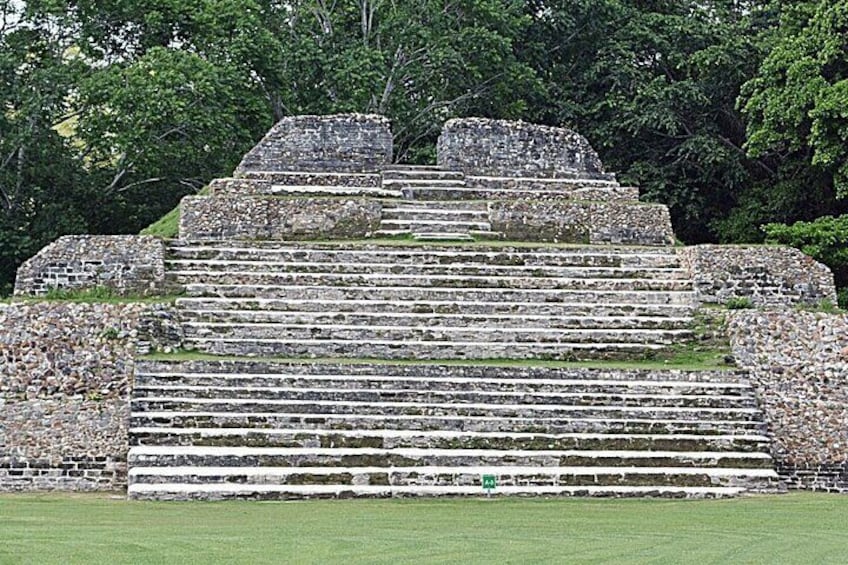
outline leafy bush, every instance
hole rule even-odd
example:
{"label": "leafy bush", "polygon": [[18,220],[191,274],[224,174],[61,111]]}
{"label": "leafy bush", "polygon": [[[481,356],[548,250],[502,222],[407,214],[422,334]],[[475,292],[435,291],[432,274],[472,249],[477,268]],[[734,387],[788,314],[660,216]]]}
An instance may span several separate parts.
{"label": "leafy bush", "polygon": [[727,308],[732,310],[745,309],[750,309],[754,307],[752,300],[748,297],[730,297],[725,304]]}
{"label": "leafy bush", "polygon": [[843,308],[848,307],[848,215],[834,216],[825,216],[810,222],[797,222],[791,225],[774,223],[761,226],[766,235],[766,241],[772,243],[782,243],[795,247],[831,268],[834,274],[837,287],[839,291],[839,305]]}

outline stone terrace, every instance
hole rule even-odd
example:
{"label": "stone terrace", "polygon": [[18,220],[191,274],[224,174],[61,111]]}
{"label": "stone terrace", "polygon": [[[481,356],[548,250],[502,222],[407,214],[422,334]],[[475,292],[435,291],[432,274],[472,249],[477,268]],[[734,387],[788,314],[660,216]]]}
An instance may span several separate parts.
{"label": "stone terrace", "polygon": [[233,178],[213,181],[211,196],[186,198],[183,203],[180,240],[169,245],[166,285],[185,289],[176,303],[176,345],[206,354],[198,360],[141,360],[137,363],[130,418],[129,495],[136,498],[186,499],[441,495],[483,495],[482,476],[495,476],[494,494],[711,497],[780,490],[757,397],[743,371],[587,368],[561,361],[645,359],[691,339],[697,298],[690,270],[675,249],[666,208],[638,202],[638,190],[618,185],[583,138],[568,130],[477,119],[448,122],[439,143],[439,167],[391,166],[391,138],[386,120],[376,116],[308,116],[285,119],[242,161]]}

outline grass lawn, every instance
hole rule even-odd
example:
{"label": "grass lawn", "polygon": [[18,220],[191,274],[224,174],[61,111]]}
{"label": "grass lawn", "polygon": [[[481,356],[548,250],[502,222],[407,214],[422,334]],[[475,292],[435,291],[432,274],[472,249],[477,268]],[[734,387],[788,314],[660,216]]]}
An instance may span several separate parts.
{"label": "grass lawn", "polygon": [[848,496],[800,494],[723,500],[591,500],[583,499],[347,500],[343,501],[184,503],[132,502],[103,495],[44,495],[0,495],[0,563],[346,563],[637,563],[845,563],[848,559]]}

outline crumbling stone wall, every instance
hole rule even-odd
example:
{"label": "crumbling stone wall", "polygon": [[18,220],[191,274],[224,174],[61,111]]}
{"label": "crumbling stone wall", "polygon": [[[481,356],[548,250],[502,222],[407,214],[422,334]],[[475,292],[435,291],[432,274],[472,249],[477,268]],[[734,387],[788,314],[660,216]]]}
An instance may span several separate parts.
{"label": "crumbling stone wall", "polygon": [[570,130],[520,122],[474,118],[449,120],[444,126],[437,144],[438,164],[443,167],[462,171],[469,175],[500,175],[510,177],[537,177],[584,178],[614,180],[614,176],[604,172],[601,160],[585,138]]}
{"label": "crumbling stone wall", "polygon": [[392,136],[388,121],[384,116],[359,114],[338,114],[324,116],[308,115],[286,117],[276,124],[255,147],[248,152],[236,169],[235,176],[240,176],[250,171],[371,172],[378,171],[392,160]]}
{"label": "crumbling stone wall", "polygon": [[22,264],[17,273],[14,295],[42,295],[53,289],[90,289],[96,287],[106,287],[121,295],[153,295],[165,293],[165,245],[160,239],[150,236],[134,236],[130,235],[112,236],[71,235],[62,237],[45,247],[34,256]]}
{"label": "crumbling stone wall", "polygon": [[506,239],[524,241],[572,243],[649,245],[673,245],[674,239],[668,209],[661,205],[624,202],[596,202],[517,200],[489,202],[489,221],[493,230],[502,233]]}
{"label": "crumbling stone wall", "polygon": [[41,490],[119,490],[126,486],[127,430],[137,323],[147,306],[139,304],[83,304],[63,302],[13,303],[0,307],[0,491]]}
{"label": "crumbling stone wall", "polygon": [[848,315],[818,313],[784,309],[769,311],[745,310],[730,313],[728,322],[731,345],[738,364],[749,371],[766,415],[770,433],[773,437],[773,454],[779,472],[791,488],[848,492]]}
{"label": "crumbling stone wall", "polygon": [[279,239],[360,238],[368,236],[379,228],[382,206],[379,200],[364,198],[332,198],[310,197],[297,198],[255,197],[248,198],[236,196],[223,195],[210,197],[196,196],[187,196],[181,201],[180,238],[186,240],[255,239]]}
{"label": "crumbling stone wall", "polygon": [[824,300],[836,304],[836,293],[833,275],[829,268],[794,248],[782,246],[708,245],[698,245],[680,250],[682,263],[689,268],[693,278],[698,301],[702,303],[716,303],[725,304],[733,298],[748,298],[755,306],[804,304],[815,305]]}

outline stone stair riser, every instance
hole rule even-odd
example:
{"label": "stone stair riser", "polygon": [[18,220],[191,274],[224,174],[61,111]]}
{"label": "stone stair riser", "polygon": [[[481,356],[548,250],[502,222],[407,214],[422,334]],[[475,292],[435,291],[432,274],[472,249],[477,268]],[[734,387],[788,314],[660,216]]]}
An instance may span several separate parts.
{"label": "stone stair riser", "polygon": [[227,356],[309,358],[322,357],[361,358],[378,358],[390,360],[469,359],[514,359],[564,361],[582,361],[597,360],[620,361],[652,357],[664,350],[664,346],[655,344],[622,343],[608,344],[529,342],[520,343],[510,342],[400,342],[393,340],[364,343],[360,341],[326,340],[302,340],[262,342],[240,340],[191,338],[183,340],[184,347],[206,353]]}
{"label": "stone stair riser", "polygon": [[465,403],[482,404],[557,404],[581,406],[608,406],[627,407],[631,406],[668,407],[756,408],[756,400],[749,396],[691,395],[579,392],[503,392],[481,391],[437,391],[397,389],[372,390],[364,389],[333,389],[321,388],[313,389],[241,387],[226,386],[217,388],[205,387],[141,387],[137,394],[139,398],[154,397],[169,397],[187,399],[204,399],[227,398],[265,400],[294,400],[373,402],[437,403],[447,402],[461,404]]}
{"label": "stone stair riser", "polygon": [[394,325],[427,324],[437,327],[476,328],[514,328],[518,329],[535,328],[599,330],[603,329],[616,330],[683,330],[689,328],[692,320],[688,318],[612,317],[555,317],[534,315],[498,315],[479,316],[460,314],[430,314],[398,313],[296,312],[246,311],[225,310],[219,311],[198,311],[181,310],[180,315],[185,322],[195,325],[204,323],[217,324],[304,324],[312,326],[325,326],[338,325],[351,326],[372,325],[380,327]]}
{"label": "stone stair riser", "polygon": [[663,414],[654,419],[639,418],[615,419],[571,417],[561,418],[541,417],[535,418],[430,416],[424,415],[402,416],[394,415],[389,422],[382,415],[344,414],[316,414],[222,412],[218,413],[196,411],[192,412],[169,412],[135,413],[130,417],[131,427],[228,428],[250,427],[260,429],[275,429],[283,427],[302,429],[372,430],[397,429],[424,431],[448,431],[534,433],[692,434],[707,435],[745,435],[766,433],[765,424],[755,419],[743,420],[689,419],[671,419],[675,414]]}
{"label": "stone stair riser", "polygon": [[184,361],[139,359],[136,363],[136,375],[167,375],[188,376],[199,373],[215,375],[229,375],[237,373],[261,375],[278,375],[283,374],[307,377],[315,375],[321,378],[337,375],[345,379],[353,377],[388,377],[417,378],[425,380],[463,378],[486,382],[500,382],[505,380],[525,382],[543,380],[556,382],[585,380],[593,382],[600,379],[620,383],[626,385],[635,381],[679,382],[683,385],[721,384],[751,390],[746,372],[737,370],[694,370],[667,368],[618,368],[526,365],[493,365],[485,363],[464,364],[444,364],[433,362],[424,364],[364,362],[348,363],[322,361],[216,360],[202,360]]}
{"label": "stone stair riser", "polygon": [[[230,473],[210,474],[195,476],[178,473],[169,474],[166,469],[160,474],[138,474],[132,477],[133,484],[157,484],[179,482],[186,484],[206,484],[213,483],[283,485],[308,485],[313,484],[336,485],[437,486],[473,486],[480,487],[481,475],[477,473],[437,472],[418,473],[413,470],[378,471],[369,469],[364,472],[355,470],[330,473],[310,473],[308,469],[301,473],[293,469],[291,473],[274,475],[250,474],[239,474],[237,469],[232,469]],[[756,490],[767,489],[776,482],[773,478],[752,476],[712,476],[707,473],[668,472],[652,474],[623,472],[619,473],[605,472],[572,474],[562,473],[552,474],[540,468],[536,473],[518,474],[506,474],[495,467],[490,470],[496,477],[498,487],[555,486],[680,486],[695,487],[740,486]]]}
{"label": "stone stair riser", "polygon": [[693,420],[705,419],[742,421],[755,420],[759,416],[756,411],[742,407],[724,408],[657,406],[562,405],[507,405],[503,404],[471,405],[445,403],[413,404],[398,402],[371,402],[296,400],[265,401],[254,399],[207,399],[163,397],[133,398],[131,405],[134,412],[148,411],[159,412],[238,412],[260,415],[277,413],[302,415],[319,414],[350,415],[354,420],[357,415],[384,416],[389,419],[398,416],[472,418],[560,418],[665,419],[670,418]]}
{"label": "stone stair riser", "polygon": [[201,276],[207,273],[245,273],[270,274],[297,273],[323,275],[371,275],[384,274],[400,276],[507,277],[516,277],[590,279],[610,278],[615,279],[637,279],[688,280],[688,272],[681,268],[631,267],[535,266],[492,265],[483,263],[412,264],[362,263],[350,264],[303,262],[184,260],[167,261],[170,275],[177,273],[182,277]]}
{"label": "stone stair riser", "polygon": [[296,340],[362,340],[395,341],[400,345],[406,342],[507,342],[525,344],[557,344],[561,343],[576,344],[658,344],[669,345],[691,336],[691,331],[687,329],[659,330],[647,329],[603,329],[591,330],[579,328],[539,328],[528,325],[521,327],[490,327],[485,325],[447,326],[405,326],[403,320],[392,320],[392,325],[380,326],[370,324],[347,326],[336,324],[322,326],[309,323],[298,325],[292,323],[248,324],[237,325],[229,323],[191,322],[184,325],[185,339],[196,339],[255,340],[256,344],[265,345]]}
{"label": "stone stair riser", "polygon": [[323,285],[341,287],[359,286],[374,287],[392,287],[399,286],[431,288],[516,289],[589,290],[690,292],[693,288],[692,280],[681,279],[628,279],[612,278],[505,276],[454,274],[437,275],[433,274],[353,273],[304,273],[300,272],[278,273],[243,271],[173,271],[168,274],[169,282],[181,285],[206,284],[225,285],[281,285],[318,286]]}
{"label": "stone stair riser", "polygon": [[[360,486],[322,485],[227,485],[223,488],[219,485],[187,485],[174,483],[158,485],[130,485],[128,492],[129,498],[137,500],[159,500],[182,501],[190,500],[219,501],[235,499],[244,500],[288,500],[321,499],[445,497],[484,497],[479,485],[473,487],[461,486],[446,487]],[[735,497],[745,492],[744,487],[669,487],[655,486],[639,487],[617,486],[606,487],[602,486],[556,487],[521,486],[499,488],[491,497],[508,496],[622,498],[713,499]]]}
{"label": "stone stair riser", "polygon": [[423,435],[411,437],[371,436],[360,434],[352,436],[323,431],[319,433],[289,432],[266,434],[253,432],[238,435],[203,433],[199,432],[173,433],[166,429],[157,433],[148,431],[133,433],[131,446],[195,446],[228,447],[232,446],[286,448],[311,448],[318,447],[361,448],[366,447],[384,449],[407,448],[456,449],[552,450],[586,450],[713,451],[758,452],[768,448],[768,439],[734,439],[723,436],[680,439],[670,435],[666,437],[646,437],[632,436],[625,438],[569,438],[531,437],[525,438],[505,437],[467,437],[451,438]]}
{"label": "stone stair riser", "polygon": [[467,301],[481,302],[534,303],[573,303],[579,301],[594,303],[620,303],[628,300],[632,305],[659,304],[693,307],[694,292],[684,291],[679,292],[650,290],[583,290],[561,289],[476,288],[452,287],[400,287],[378,286],[368,287],[346,286],[301,286],[204,283],[187,283],[186,293],[191,296],[211,296],[239,298],[284,298],[290,300],[364,300],[387,301],[442,301],[449,300],[459,303]]}
{"label": "stone stair riser", "polygon": [[376,314],[383,313],[400,315],[404,313],[419,314],[440,314],[493,316],[502,315],[547,317],[552,320],[577,316],[586,317],[691,318],[694,311],[692,305],[656,304],[628,304],[581,302],[546,302],[524,303],[469,301],[406,301],[354,300],[346,301],[321,300],[256,300],[248,298],[224,299],[196,297],[177,299],[176,304],[187,320],[208,311],[222,312],[232,311],[246,316],[250,313],[263,314],[271,316],[283,315],[287,312],[306,312],[318,314],[327,312]]}
{"label": "stone stair riser", "polygon": [[766,469],[772,466],[771,460],[740,455],[736,456],[726,454],[717,458],[704,457],[692,458],[685,455],[665,456],[647,454],[631,457],[619,456],[548,455],[543,453],[523,455],[496,454],[486,455],[475,455],[471,449],[462,454],[441,455],[435,452],[413,456],[401,454],[390,450],[385,453],[366,450],[361,454],[329,454],[311,453],[307,450],[292,450],[303,452],[292,454],[218,455],[170,454],[143,455],[133,454],[131,449],[128,459],[129,466],[149,466],[172,467],[190,466],[207,467],[302,467],[306,466],[325,467],[383,467],[446,466],[454,467],[473,466],[479,467],[516,466],[546,467],[579,466],[630,467],[648,466],[656,467]]}
{"label": "stone stair riser", "polygon": [[372,377],[355,375],[317,376],[245,374],[237,375],[194,374],[178,375],[136,373],[134,389],[137,395],[150,396],[153,390],[183,388],[188,390],[208,388],[211,392],[227,390],[240,387],[272,387],[302,390],[306,389],[365,390],[376,392],[401,389],[434,392],[491,392],[520,394],[548,393],[589,394],[597,395],[636,394],[712,396],[753,398],[753,391],[748,387],[718,384],[712,386],[691,382],[633,381],[548,380],[544,381],[496,379],[487,380],[481,379],[448,379],[388,377]]}
{"label": "stone stair riser", "polygon": [[605,251],[596,248],[586,251],[572,250],[568,248],[495,248],[456,246],[451,248],[424,246],[415,248],[363,246],[357,249],[325,248],[315,245],[305,248],[269,247],[254,242],[250,247],[218,245],[209,245],[190,247],[171,246],[169,253],[169,259],[196,260],[217,260],[290,262],[336,264],[384,263],[393,266],[410,264],[415,265],[447,265],[453,263],[504,266],[538,266],[544,268],[561,266],[634,267],[680,267],[679,259],[676,254],[663,249],[653,252],[647,247],[636,252],[626,253],[612,249]]}

